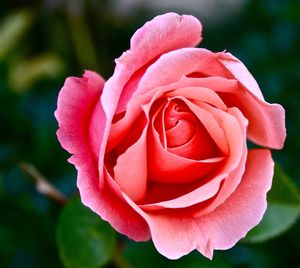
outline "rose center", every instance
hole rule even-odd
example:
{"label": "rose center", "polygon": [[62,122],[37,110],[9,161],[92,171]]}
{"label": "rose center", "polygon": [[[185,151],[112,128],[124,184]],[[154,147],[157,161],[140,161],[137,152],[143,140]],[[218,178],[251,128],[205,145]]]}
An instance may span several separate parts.
{"label": "rose center", "polygon": [[195,134],[197,118],[192,114],[186,105],[179,100],[175,100],[170,102],[167,107],[164,116],[164,120],[166,136],[167,147],[172,148],[180,146],[186,144]]}
{"label": "rose center", "polygon": [[168,151],[176,154],[180,156],[198,160],[213,157],[216,152],[216,145],[199,119],[189,108],[182,100],[177,99],[173,99],[168,102],[164,113],[163,118],[165,133],[166,142],[165,143]]}

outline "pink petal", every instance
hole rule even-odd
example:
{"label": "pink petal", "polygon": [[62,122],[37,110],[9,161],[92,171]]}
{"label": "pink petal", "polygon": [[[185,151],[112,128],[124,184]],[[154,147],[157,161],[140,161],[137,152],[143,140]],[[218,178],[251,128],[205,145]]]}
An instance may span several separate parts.
{"label": "pink petal", "polygon": [[[277,149],[282,148],[286,137],[284,108],[277,104],[270,104],[264,101],[256,82],[244,65],[228,54],[224,53],[213,53],[205,49],[193,48],[185,48],[164,54],[153,64],[148,69],[140,81],[137,93],[142,94],[154,88],[163,86],[180,81],[186,86],[188,82],[183,78],[198,72],[212,77],[190,78],[189,86],[200,86],[210,88],[217,92],[223,92],[233,93],[235,94],[226,96],[226,105],[230,104],[239,108],[249,120],[249,138],[259,145]],[[224,78],[230,79],[227,83],[223,84]],[[237,80],[239,83],[234,84],[233,79]]]}
{"label": "pink petal", "polygon": [[126,111],[124,117],[115,123],[111,125],[111,129],[109,134],[109,138],[106,150],[109,151],[117,145],[126,135],[126,134],[130,129],[138,117],[142,112],[142,105],[152,103],[158,98],[165,94],[166,94],[166,97],[179,96],[181,95],[193,100],[194,103],[197,103],[197,100],[204,101],[213,105],[225,111],[226,106],[217,94],[213,91],[208,88],[198,87],[200,88],[190,87],[184,87],[185,84],[189,85],[190,83],[188,79],[187,80],[154,89],[154,90],[146,92],[145,94],[137,96],[133,98],[128,102]]}
{"label": "pink petal", "polygon": [[148,169],[149,179],[155,181],[162,183],[169,183],[174,184],[191,182],[207,174],[216,168],[223,159],[223,157],[219,157],[203,160],[194,160],[185,158],[171,153],[164,149],[159,139],[158,135],[151,125],[151,129],[149,133],[148,144],[149,142],[148,153]]}
{"label": "pink petal", "polygon": [[[100,175],[101,173],[105,147],[110,129],[110,123],[119,103],[122,106],[126,105],[134,92],[135,86],[129,87],[130,92],[124,92],[121,98],[122,91],[132,76],[144,66],[154,60],[162,54],[172,50],[187,47],[194,46],[200,42],[202,27],[199,21],[192,16],[185,15],[181,16],[174,13],[168,13],[163,15],[155,17],[154,19],[147,23],[134,34],[131,41],[131,46],[130,50],[124,53],[116,62],[116,66],[114,74],[105,84],[101,98],[102,105],[107,118],[107,122],[102,144],[100,147],[99,163]],[[142,76],[140,74],[136,76],[137,80]],[[123,110],[119,106],[118,111]]]}
{"label": "pink petal", "polygon": [[220,206],[209,214],[198,218],[193,218],[185,212],[171,212],[164,211],[163,214],[157,213],[144,213],[140,211],[148,223],[150,228],[153,241],[155,246],[160,253],[170,259],[177,259],[196,249],[207,257],[211,259],[213,255],[213,250],[218,249],[227,249],[232,247],[242,238],[247,234],[247,232],[259,223],[266,209],[266,194],[270,188],[273,174],[273,162],[271,156],[270,151],[265,149],[257,149],[249,152],[245,173],[241,183],[234,193]]}
{"label": "pink petal", "polygon": [[104,79],[92,71],[86,71],[83,78],[79,78],[71,77],[67,79],[59,94],[57,110],[54,112],[59,124],[58,138],[62,146],[73,155],[68,161],[75,165],[78,173],[77,185],[79,189],[82,202],[107,221],[118,231],[127,235],[136,240],[147,240],[149,237],[149,230],[147,225],[141,216],[132,210],[132,208],[123,200],[112,194],[109,189],[104,189],[99,187],[99,178],[97,164],[98,153],[106,121],[104,113],[100,103],[100,97],[104,83]]}
{"label": "pink petal", "polygon": [[[153,20],[148,22],[135,33],[132,38],[130,50],[124,53],[120,58],[116,60],[116,67],[114,75],[108,80],[105,86],[102,99],[104,110],[110,116],[116,109],[121,93],[124,94],[125,98],[120,100],[123,105],[128,102],[134,92],[129,93],[127,92],[122,93],[123,88],[133,74],[145,65],[164,53],[184,47],[192,47],[200,43],[202,27],[200,23],[195,17],[187,15],[180,16],[174,13],[169,13],[155,17]],[[115,100],[112,104],[107,100]],[[129,91],[135,91],[134,86],[133,88]]]}
{"label": "pink petal", "polygon": [[163,55],[154,63],[148,68],[141,80],[137,89],[136,94],[139,95],[157,87],[163,86],[179,81],[183,76],[188,75],[195,72],[203,70],[210,75],[217,73],[221,74],[225,76],[226,74],[224,66],[218,61],[215,54],[208,50],[200,48],[184,48],[172,51]]}
{"label": "pink petal", "polygon": [[[193,113],[183,101],[175,97],[170,98],[163,104],[167,109],[164,111],[163,126],[165,130],[167,145],[167,150],[172,153],[186,158],[197,160],[211,158],[217,156],[219,151],[216,145],[198,118]],[[156,129],[161,137],[164,133],[160,132]]]}
{"label": "pink petal", "polygon": [[[183,100],[195,115],[197,116],[199,120],[203,125],[206,129],[209,134],[220,150],[226,155],[227,155],[229,151],[229,147],[228,142],[226,138],[226,134],[220,125],[221,125],[218,121],[210,111],[207,111],[206,107],[210,107],[210,105],[205,105],[206,104],[200,102],[197,106],[192,102],[184,98],[180,97],[178,97],[178,98]],[[219,111],[223,113],[221,114],[226,116],[226,113],[221,110]],[[203,108],[204,104],[205,106],[204,110]]]}
{"label": "pink petal", "polygon": [[[120,141],[126,137],[128,132],[131,130],[134,124],[136,130],[136,121],[140,115],[144,117],[145,107],[142,106],[148,105],[150,107],[155,100],[163,94],[163,93],[158,90],[157,92],[150,92],[146,94],[133,98],[129,101],[127,107],[124,117],[115,123],[112,124],[111,127],[108,139],[107,148],[106,150],[109,151],[113,148],[117,146]],[[148,110],[147,113],[148,115]]]}
{"label": "pink petal", "polygon": [[[154,210],[164,208],[183,208],[194,205],[207,200],[216,195],[220,188],[221,182],[225,179],[221,189],[216,198],[212,203],[211,206],[207,205],[203,208],[198,209],[197,214],[209,211],[209,209],[214,208],[225,200],[235,189],[240,182],[244,170],[246,151],[246,130],[247,124],[241,113],[235,108],[231,109],[226,113],[218,109],[206,107],[211,105],[203,104],[202,110],[205,107],[213,117],[210,122],[217,121],[224,131],[229,147],[230,154],[224,162],[222,166],[213,166],[214,161],[209,165],[205,166],[204,164],[211,159],[204,161],[194,161],[171,154],[163,150],[157,136],[152,134],[153,143],[149,148],[149,178],[154,181],[173,184],[178,183],[189,182],[198,179],[200,185],[195,185],[194,189],[187,193],[171,200],[149,204],[145,204],[140,208]],[[196,115],[201,108],[195,106],[186,100],[185,101]],[[209,180],[205,177],[200,177],[211,170],[212,167],[216,172],[208,176]],[[236,177],[230,177],[230,174],[234,175]],[[194,165],[196,168],[194,171]]]}
{"label": "pink petal", "polygon": [[114,178],[120,187],[122,191],[128,195],[135,202],[143,199],[146,193],[147,183],[147,142],[146,140],[147,128],[146,126],[141,136],[136,143],[129,147],[125,153],[118,157],[116,166],[114,168]]}
{"label": "pink petal", "polygon": [[[193,213],[194,217],[198,217],[208,213],[212,211],[226,200],[236,189],[240,183],[244,172],[247,158],[246,134],[243,135],[243,144],[241,145],[235,142],[239,138],[235,136],[236,132],[233,128],[231,134],[230,131],[227,135],[228,139],[233,145],[231,151],[233,153],[238,150],[240,150],[242,154],[239,162],[236,168],[235,168],[230,172],[228,173],[228,177],[224,180],[222,185],[217,195],[211,200],[205,204],[201,204],[194,214]],[[236,108],[229,108],[228,113],[234,116],[238,121],[243,132],[246,133],[248,123],[240,111]]]}
{"label": "pink petal", "polygon": [[[248,70],[245,65],[230,53],[219,53],[219,61],[223,64],[225,68],[231,72],[233,76],[237,79],[250,94],[245,93],[252,103],[250,105],[249,100],[242,100],[242,106],[251,106],[251,107],[258,106],[259,110],[255,109],[255,113],[251,113],[250,117],[255,120],[258,114],[263,122],[259,123],[264,126],[264,130],[261,130],[261,126],[256,126],[250,122],[254,121],[249,118],[250,124],[250,138],[258,144],[276,149],[282,149],[286,135],[285,124],[285,112],[282,106],[278,104],[269,104],[265,102],[260,89],[256,81]],[[252,108],[247,107],[246,111]],[[254,106],[252,102],[256,102]]]}
{"label": "pink petal", "polygon": [[193,103],[197,104],[199,100],[200,101],[203,102],[208,103],[222,110],[227,110],[227,107],[217,93],[209,88],[203,87],[189,86],[191,87],[181,87],[171,92],[166,94],[166,96],[172,97],[181,96],[193,101]]}
{"label": "pink petal", "polygon": [[[169,13],[155,17],[153,20],[148,22],[142,27],[132,36],[131,41],[130,50],[126,52],[117,60],[117,64],[124,64],[128,67],[139,71],[137,72],[143,75],[147,68],[139,68],[146,64],[147,66],[155,59],[164,53],[184,47],[195,47],[202,39],[201,35],[202,33],[202,25],[195,17],[188,15],[184,15],[180,16],[175,13]],[[123,90],[118,108],[119,110],[123,110],[129,100],[137,87],[129,87]],[[142,75],[138,75],[139,79],[142,77]]]}
{"label": "pink petal", "polygon": [[255,96],[259,99],[263,101],[264,101],[264,98],[260,89],[256,81],[244,64],[231,54],[229,53],[219,53],[218,56],[219,61],[223,64],[226,69],[230,71],[230,72],[236,80],[237,80],[248,90]]}
{"label": "pink petal", "polygon": [[228,106],[237,107],[241,110],[249,122],[248,135],[249,139],[250,139],[257,144],[267,147],[276,149],[280,149],[283,147],[286,136],[285,119],[285,111],[281,105],[277,104],[270,104],[259,99],[250,93],[246,92],[242,94],[233,90],[233,94],[221,93],[222,98]]}
{"label": "pink petal", "polygon": [[[212,139],[203,126],[200,122],[196,122],[195,131],[190,139],[185,143],[181,145],[168,148],[168,151],[174,154],[179,155],[183,157],[198,160],[211,158],[218,155],[218,151],[217,147]],[[185,140],[185,137],[182,137],[186,131],[187,127],[192,124],[184,120],[180,120],[176,127],[172,129],[166,134],[170,134],[171,131],[173,135],[167,135],[168,141]]]}
{"label": "pink petal", "polygon": [[230,79],[221,77],[208,77],[204,78],[187,78],[180,81],[177,86],[185,86],[206,87],[218,93],[227,106],[232,107],[238,107],[249,121],[248,132],[248,137],[254,142],[260,145],[272,148],[278,149],[282,148],[286,137],[285,120],[285,112],[281,105],[277,104],[270,104],[260,99],[244,88],[239,82],[234,79]]}
{"label": "pink petal", "polygon": [[[97,157],[99,148],[99,144],[101,140],[101,131],[98,132],[97,124],[91,124],[97,121],[103,121],[101,125],[105,125],[105,119],[99,102],[101,93],[105,82],[104,79],[97,74],[91,71],[85,71],[83,78],[71,77],[67,78],[64,85],[59,94],[58,98],[57,109],[55,112],[55,116],[59,124],[59,129],[57,132],[58,138],[63,148],[66,149],[69,153],[74,154],[81,151],[84,144],[93,143],[93,146],[95,157]],[[94,112],[98,110],[98,114]],[[90,120],[86,121],[87,117]],[[79,109],[80,113],[77,112]],[[92,123],[89,122],[91,119]]]}

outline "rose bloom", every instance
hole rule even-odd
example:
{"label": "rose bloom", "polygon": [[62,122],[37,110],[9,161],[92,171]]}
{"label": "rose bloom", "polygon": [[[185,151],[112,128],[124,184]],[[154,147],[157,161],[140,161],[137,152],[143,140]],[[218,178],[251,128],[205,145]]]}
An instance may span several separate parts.
{"label": "rose bloom", "polygon": [[[212,258],[214,249],[229,249],[261,220],[266,208],[266,194],[271,186],[274,165],[269,148],[282,149],[286,134],[284,109],[280,105],[266,103],[257,83],[244,65],[230,53],[224,52],[215,53],[205,49],[195,47],[201,40],[202,25],[195,17],[187,15],[179,16],[173,12],[156,17],[135,32],[131,40],[130,49],[117,58],[114,74],[106,82],[100,75],[87,70],[81,78],[68,77],[58,96],[58,105],[55,115],[59,123],[58,138],[63,148],[73,155],[68,161],[76,166],[78,173],[77,183],[82,202],[121,233],[136,241],[144,241],[152,238],[154,245],[161,254],[171,259],[176,259],[196,249],[208,258]],[[260,146],[260,149],[247,149],[247,139]]]}

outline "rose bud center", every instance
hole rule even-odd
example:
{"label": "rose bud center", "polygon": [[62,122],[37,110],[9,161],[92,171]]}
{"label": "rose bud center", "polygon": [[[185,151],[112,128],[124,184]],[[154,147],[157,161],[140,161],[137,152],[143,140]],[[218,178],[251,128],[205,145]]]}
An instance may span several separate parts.
{"label": "rose bud center", "polygon": [[216,146],[214,142],[200,121],[195,115],[183,101],[178,99],[174,99],[167,102],[163,118],[166,142],[166,146],[168,151],[183,157],[199,160],[200,159],[204,159],[214,157],[216,152]]}

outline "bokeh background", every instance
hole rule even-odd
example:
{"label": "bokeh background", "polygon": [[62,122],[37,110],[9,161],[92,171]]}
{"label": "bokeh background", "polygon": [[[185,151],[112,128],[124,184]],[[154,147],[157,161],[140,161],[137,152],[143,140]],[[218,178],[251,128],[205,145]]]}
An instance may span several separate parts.
{"label": "bokeh background", "polygon": [[[300,174],[299,170],[300,130],[300,0],[154,0],[150,1],[128,0],[0,0],[0,221],[0,267],[15,268],[55,267],[82,268],[113,267],[123,268],[138,267],[184,267],[188,268],[205,267],[300,267]],[[114,59],[129,47],[129,40],[135,30],[155,15],[166,11],[193,14],[202,21],[204,28],[204,39],[200,46],[216,52],[226,49],[243,61],[258,81],[267,101],[280,103],[285,107],[288,136],[284,150],[272,153],[277,164],[273,188],[269,195],[269,208],[261,224],[231,250],[215,253],[214,261],[209,261],[196,252],[177,261],[169,261],[157,253],[151,242],[135,243],[116,233],[105,223],[87,209],[81,206],[77,196],[75,168],[66,162],[69,156],[60,146],[56,137],[57,124],[53,115],[59,90],[67,76],[81,76],[84,69],[93,69],[108,79],[114,70]],[[49,192],[49,186],[52,197],[43,192]],[[59,191],[53,190],[49,184]]]}

